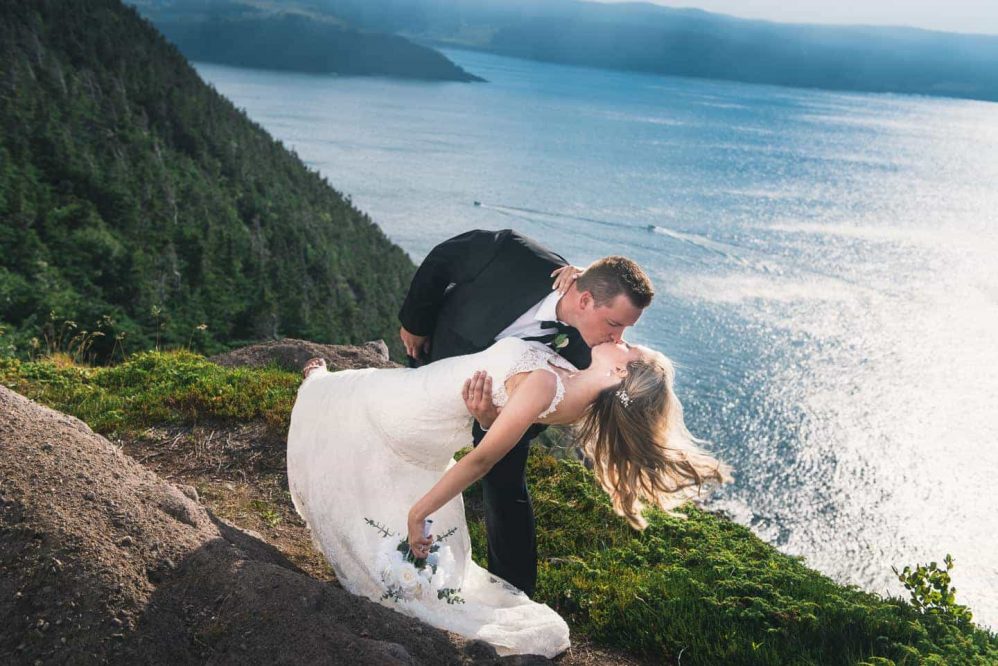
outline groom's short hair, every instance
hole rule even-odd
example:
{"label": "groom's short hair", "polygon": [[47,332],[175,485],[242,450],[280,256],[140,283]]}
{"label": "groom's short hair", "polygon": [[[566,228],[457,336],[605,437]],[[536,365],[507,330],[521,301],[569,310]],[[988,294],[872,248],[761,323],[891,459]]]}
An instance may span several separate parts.
{"label": "groom's short hair", "polygon": [[637,263],[623,256],[614,255],[602,258],[589,265],[584,272],[579,275],[576,281],[576,286],[579,291],[588,291],[593,295],[596,305],[601,306],[607,305],[620,294],[625,294],[634,306],[643,309],[650,304],[654,295],[654,289],[649,278]]}

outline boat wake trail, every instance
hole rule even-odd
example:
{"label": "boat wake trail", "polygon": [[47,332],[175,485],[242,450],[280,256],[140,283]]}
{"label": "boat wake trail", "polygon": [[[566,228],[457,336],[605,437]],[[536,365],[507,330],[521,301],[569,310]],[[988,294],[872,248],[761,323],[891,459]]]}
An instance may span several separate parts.
{"label": "boat wake trail", "polygon": [[701,251],[750,269],[769,273],[780,272],[778,265],[766,257],[758,256],[757,252],[736,245],[720,242],[699,234],[678,231],[662,225],[623,223],[592,217],[530,208],[480,202],[476,201],[475,206],[495,212],[502,215],[534,222],[553,224],[560,220],[569,220],[640,233],[650,233],[665,237],[694,247]]}

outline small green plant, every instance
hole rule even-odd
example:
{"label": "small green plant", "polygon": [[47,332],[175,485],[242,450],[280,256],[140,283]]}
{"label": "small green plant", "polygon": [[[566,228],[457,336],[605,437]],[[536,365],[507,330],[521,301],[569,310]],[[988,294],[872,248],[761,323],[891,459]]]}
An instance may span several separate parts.
{"label": "small green plant", "polygon": [[153,305],[151,308],[150,313],[155,322],[156,338],[155,348],[157,352],[160,350],[160,343],[161,335],[166,326],[164,308],[160,305]]}
{"label": "small green plant", "polygon": [[281,515],[275,508],[265,501],[261,500],[253,500],[251,503],[252,508],[256,511],[263,521],[270,527],[274,527],[280,523],[282,519]]}
{"label": "small green plant", "polygon": [[944,559],[945,569],[940,568],[934,560],[927,565],[905,566],[901,572],[895,567],[891,567],[899,580],[909,592],[911,605],[922,612],[926,612],[948,614],[956,619],[970,622],[973,614],[967,607],[956,603],[955,598],[956,588],[950,586],[951,580],[950,571],[955,564],[951,555],[947,554]]}

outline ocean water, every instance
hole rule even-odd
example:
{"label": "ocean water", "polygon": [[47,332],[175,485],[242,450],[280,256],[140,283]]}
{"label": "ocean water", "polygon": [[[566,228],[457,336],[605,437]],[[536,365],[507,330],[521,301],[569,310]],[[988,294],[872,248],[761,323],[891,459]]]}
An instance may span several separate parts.
{"label": "ocean water", "polygon": [[738,480],[711,501],[771,543],[835,578],[880,593],[902,593],[890,566],[954,557],[957,600],[970,605],[978,622],[998,627],[998,289],[998,105],[972,101],[828,92],[600,71],[450,50],[448,55],[488,84],[423,83],[294,74],[197,64],[199,73],[364,210],[418,262],[435,243],[467,229],[512,227],[535,237],[580,265],[607,254],[626,254],[643,264],[658,288],[655,303],[628,337],[663,351],[677,362],[689,427],[735,468]]}

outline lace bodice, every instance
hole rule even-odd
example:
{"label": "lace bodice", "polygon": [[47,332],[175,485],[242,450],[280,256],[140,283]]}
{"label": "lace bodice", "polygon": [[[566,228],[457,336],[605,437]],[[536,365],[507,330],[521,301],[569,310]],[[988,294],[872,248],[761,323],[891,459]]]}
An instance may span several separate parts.
{"label": "lace bodice", "polygon": [[578,370],[573,365],[548,347],[539,342],[527,341],[517,338],[506,338],[495,344],[504,351],[507,347],[512,355],[510,362],[506,364],[501,374],[493,377],[493,389],[492,402],[498,407],[503,407],[508,403],[509,397],[506,387],[506,381],[516,374],[541,369],[551,372],[556,377],[556,393],[547,409],[540,414],[539,419],[554,413],[564,396],[565,388],[560,374],[552,368],[552,363],[563,369],[573,371]]}
{"label": "lace bodice", "polygon": [[[372,426],[378,429],[385,444],[394,448],[399,456],[414,464],[431,469],[440,469],[448,463],[455,452],[471,444],[472,420],[462,397],[462,384],[478,370],[485,370],[492,378],[493,391],[492,400],[497,407],[505,407],[510,398],[504,382],[517,374],[540,369],[550,372],[556,376],[556,391],[549,405],[538,417],[543,418],[555,412],[565,395],[564,382],[551,364],[570,371],[577,370],[573,365],[541,343],[510,337],[501,340],[479,353],[443,359],[416,369],[400,368],[378,370],[370,369],[343,371],[337,374],[364,376],[363,384],[365,392],[375,396],[362,404],[370,412]],[[320,380],[328,372],[316,370],[303,382],[304,386]]]}

